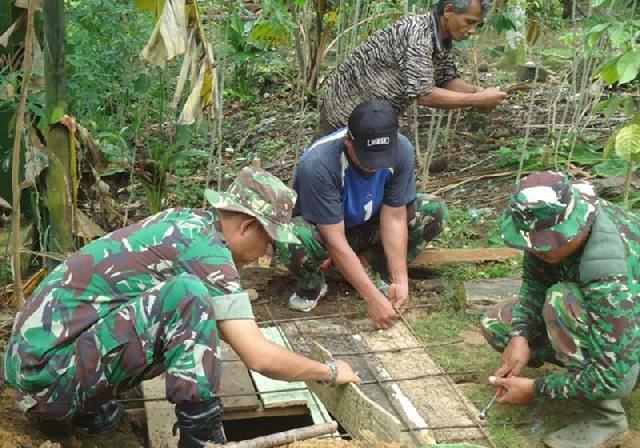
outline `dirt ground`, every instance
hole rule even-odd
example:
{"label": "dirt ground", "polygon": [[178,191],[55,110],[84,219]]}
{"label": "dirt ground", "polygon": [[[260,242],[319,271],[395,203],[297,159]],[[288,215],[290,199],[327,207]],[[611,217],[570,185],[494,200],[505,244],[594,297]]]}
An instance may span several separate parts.
{"label": "dirt ground", "polygon": [[144,421],[125,415],[122,421],[113,431],[103,436],[85,434],[69,425],[51,424],[46,425],[29,419],[17,408],[14,399],[14,392],[3,383],[0,387],[0,436],[0,448],[55,448],[55,443],[59,443],[60,448],[105,448],[109,447],[128,448],[144,448],[146,428]]}

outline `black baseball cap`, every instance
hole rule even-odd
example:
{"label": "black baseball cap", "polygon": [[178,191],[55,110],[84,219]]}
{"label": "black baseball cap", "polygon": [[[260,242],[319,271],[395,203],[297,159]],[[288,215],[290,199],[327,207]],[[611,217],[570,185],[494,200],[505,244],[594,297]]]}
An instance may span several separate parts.
{"label": "black baseball cap", "polygon": [[397,152],[398,130],[399,125],[397,112],[386,102],[378,100],[369,100],[358,105],[351,114],[348,121],[348,134],[355,148],[358,160],[366,169],[383,169],[393,167]]}

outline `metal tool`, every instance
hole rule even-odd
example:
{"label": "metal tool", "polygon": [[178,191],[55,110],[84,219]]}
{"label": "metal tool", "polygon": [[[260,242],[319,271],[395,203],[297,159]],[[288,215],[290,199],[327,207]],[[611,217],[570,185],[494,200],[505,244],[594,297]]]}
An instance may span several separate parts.
{"label": "metal tool", "polygon": [[480,420],[484,420],[487,418],[490,408],[493,406],[500,394],[502,389],[500,388],[493,397],[488,403],[481,411],[479,415]]}

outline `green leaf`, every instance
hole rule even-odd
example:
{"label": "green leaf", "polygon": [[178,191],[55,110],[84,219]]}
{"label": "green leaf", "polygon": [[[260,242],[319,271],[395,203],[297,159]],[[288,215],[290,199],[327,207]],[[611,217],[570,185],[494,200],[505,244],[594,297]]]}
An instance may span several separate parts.
{"label": "green leaf", "polygon": [[622,101],[622,97],[614,97],[610,99],[604,112],[604,116],[608,121],[618,109]]}
{"label": "green leaf", "polygon": [[598,176],[610,178],[623,176],[626,174],[627,166],[627,161],[619,158],[609,159],[604,162],[597,165],[593,167],[594,171]]}
{"label": "green leaf", "polygon": [[610,136],[605,144],[604,148],[603,155],[605,159],[609,159],[614,152],[615,150],[615,146],[617,134],[618,132],[616,131]]}
{"label": "green leaf", "polygon": [[634,101],[633,98],[628,98],[624,101],[623,105],[624,113],[627,118],[631,118],[634,114],[636,109],[636,106]]}
{"label": "green leaf", "polygon": [[134,91],[137,93],[144,93],[148,91],[150,87],[151,83],[150,79],[147,75],[143,74],[141,74],[134,82]]}
{"label": "green leaf", "polygon": [[569,48],[548,48],[543,51],[543,55],[547,57],[554,57],[562,59],[571,59],[574,57],[574,53],[573,49]]}
{"label": "green leaf", "polygon": [[618,80],[619,84],[625,84],[635,79],[640,71],[640,51],[636,51],[630,50],[623,54],[619,59],[617,64]]}
{"label": "green leaf", "polygon": [[50,117],[49,124],[53,124],[58,122],[64,115],[64,111],[62,107],[58,106],[53,109],[53,110]]}
{"label": "green leaf", "polygon": [[622,128],[617,134],[615,144],[615,151],[621,158],[630,159],[632,155],[640,152],[640,125],[635,124],[631,124]]}
{"label": "green leaf", "polygon": [[597,71],[597,75],[608,85],[610,86],[618,81],[619,78],[617,66],[618,60],[621,58],[617,57],[602,64]]}
{"label": "green leaf", "polygon": [[610,99],[605,99],[607,100],[603,100],[599,101],[597,105],[593,107],[592,112],[593,115],[598,114],[605,110],[608,106],[610,101]]}

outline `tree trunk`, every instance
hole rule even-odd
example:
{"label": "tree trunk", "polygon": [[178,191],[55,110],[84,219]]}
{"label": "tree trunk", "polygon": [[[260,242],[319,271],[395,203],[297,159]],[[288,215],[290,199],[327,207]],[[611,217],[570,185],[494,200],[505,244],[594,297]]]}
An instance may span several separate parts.
{"label": "tree trunk", "polygon": [[[69,131],[65,126],[55,123],[50,123],[46,137],[49,165],[47,180],[47,203],[49,215],[49,234],[47,251],[55,253],[66,254],[74,250],[73,229],[74,218],[73,207],[73,193],[74,184],[71,174],[71,162],[72,158]],[[45,103],[46,116],[49,121],[59,118],[65,110],[66,106],[64,99],[66,94],[65,45],[64,0],[48,0],[43,2],[45,50]]]}

